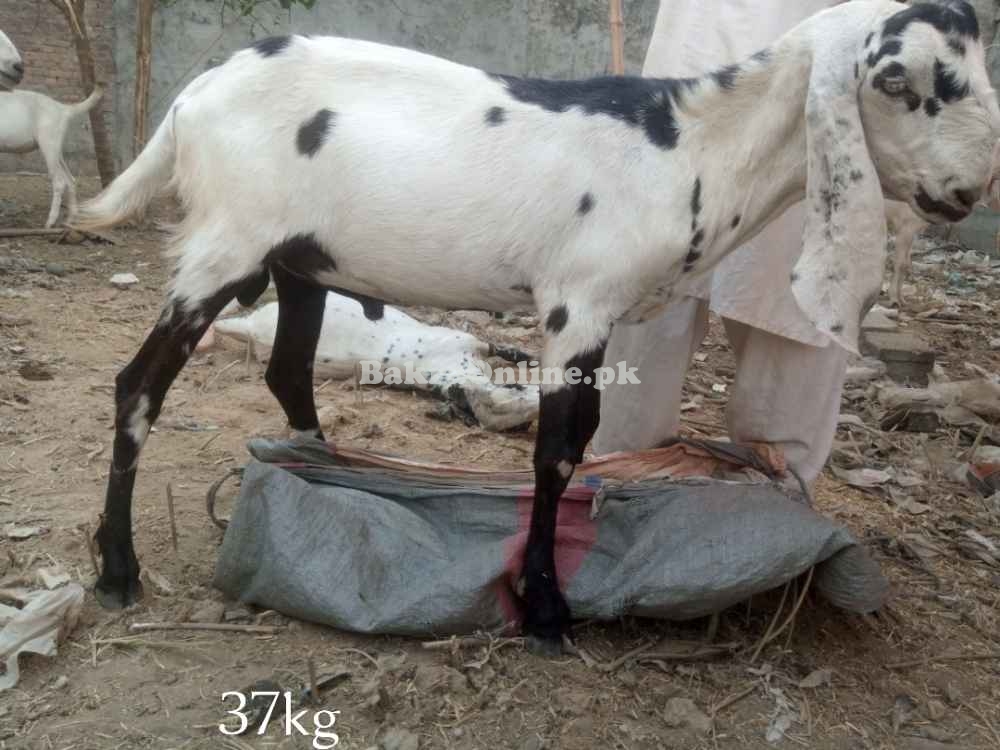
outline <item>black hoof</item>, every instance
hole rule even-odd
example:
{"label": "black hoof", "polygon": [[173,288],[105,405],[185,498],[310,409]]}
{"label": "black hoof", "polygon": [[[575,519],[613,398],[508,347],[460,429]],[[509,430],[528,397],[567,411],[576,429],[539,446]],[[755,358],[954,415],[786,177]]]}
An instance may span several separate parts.
{"label": "black hoof", "polygon": [[95,597],[104,609],[119,610],[133,605],[142,598],[143,590],[139,579],[140,569],[130,538],[119,540],[102,524],[95,535],[102,558],[102,569],[95,587]]}
{"label": "black hoof", "polygon": [[133,581],[128,580],[109,583],[104,582],[103,577],[97,581],[94,591],[95,597],[102,608],[109,610],[118,610],[125,609],[137,603],[143,596],[143,588],[141,583],[137,578]]}
{"label": "black hoof", "polygon": [[554,658],[562,656],[563,652],[563,646],[561,637],[557,639],[544,638],[528,634],[525,638],[525,647],[532,655],[544,658]]}
{"label": "black hoof", "polygon": [[562,654],[562,641],[564,634],[568,634],[571,620],[570,611],[561,593],[550,577],[542,575],[532,582],[524,580],[524,619],[522,625],[522,631],[526,638],[526,646],[532,653],[543,656],[557,656]]}

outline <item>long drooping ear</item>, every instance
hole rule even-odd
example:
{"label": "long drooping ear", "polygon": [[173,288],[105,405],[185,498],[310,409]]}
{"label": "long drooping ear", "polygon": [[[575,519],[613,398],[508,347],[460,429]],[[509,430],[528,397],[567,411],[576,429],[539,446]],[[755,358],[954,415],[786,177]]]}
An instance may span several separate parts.
{"label": "long drooping ear", "polygon": [[807,150],[806,218],[802,253],[792,275],[792,288],[798,304],[817,328],[847,350],[856,353],[861,320],[880,292],[885,257],[886,225],[881,185],[867,146],[859,108],[859,89],[864,77],[855,62],[864,70],[862,50],[866,29],[831,28],[831,24],[817,25],[812,38],[813,53],[805,111]]}

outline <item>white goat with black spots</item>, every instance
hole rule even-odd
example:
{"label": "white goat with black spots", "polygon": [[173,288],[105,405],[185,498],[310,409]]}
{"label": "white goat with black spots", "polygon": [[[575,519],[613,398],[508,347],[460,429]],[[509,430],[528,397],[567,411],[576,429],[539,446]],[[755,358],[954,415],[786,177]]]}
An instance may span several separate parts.
{"label": "white goat with black spots", "polygon": [[23,79],[24,67],[21,55],[13,43],[5,33],[0,30],[0,91],[10,91],[17,87]]}
{"label": "white goat with black spots", "polygon": [[[1000,132],[1000,111],[989,83],[975,13],[964,1],[906,6],[876,0],[843,4],[810,18],[752,59],[696,80],[609,78],[570,82],[504,78],[416,52],[347,39],[292,37],[265,40],[191,82],[136,162],[76,217],[76,226],[95,229],[126,220],[170,184],[188,212],[171,245],[177,268],[160,322],[116,380],[116,434],[105,511],[97,537],[104,562],[96,593],[105,606],[129,605],[141,592],[131,529],[131,499],[139,453],[171,383],[214,316],[234,297],[251,301],[274,276],[280,307],[277,335],[266,379],[294,430],[320,436],[310,374],[327,288],[347,289],[380,315],[371,298],[409,304],[496,310],[535,306],[545,324],[544,367],[576,367],[592,378],[612,325],[651,316],[794,201],[810,202],[802,257],[791,280],[799,302],[821,331],[853,350],[860,317],[879,291],[886,234],[883,191],[934,223],[954,221],[968,214],[987,178],[990,151]],[[519,592],[524,602],[523,630],[541,651],[557,650],[571,617],[557,583],[554,542],[557,504],[598,423],[599,392],[584,382],[543,386],[535,458],[536,488]]]}

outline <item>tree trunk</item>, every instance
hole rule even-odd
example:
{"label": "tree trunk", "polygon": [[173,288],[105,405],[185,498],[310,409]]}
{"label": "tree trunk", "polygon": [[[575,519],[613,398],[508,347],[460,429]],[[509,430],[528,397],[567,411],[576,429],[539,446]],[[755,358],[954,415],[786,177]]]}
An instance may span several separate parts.
{"label": "tree trunk", "polygon": [[133,157],[137,157],[147,140],[148,109],[151,72],[152,23],[154,7],[154,0],[139,0],[137,27],[135,100],[134,105],[134,128]]}
{"label": "tree trunk", "polygon": [[609,15],[611,36],[612,58],[611,71],[613,75],[624,75],[624,47],[623,30],[624,26],[623,15],[623,0],[610,0],[610,11]]}
{"label": "tree trunk", "polygon": [[[96,66],[85,21],[85,10],[86,0],[50,0],[62,13],[68,22],[75,44],[85,97],[92,92],[97,82]],[[114,161],[109,133],[105,125],[101,106],[95,106],[89,113],[98,169],[103,187],[108,186],[115,176]]]}

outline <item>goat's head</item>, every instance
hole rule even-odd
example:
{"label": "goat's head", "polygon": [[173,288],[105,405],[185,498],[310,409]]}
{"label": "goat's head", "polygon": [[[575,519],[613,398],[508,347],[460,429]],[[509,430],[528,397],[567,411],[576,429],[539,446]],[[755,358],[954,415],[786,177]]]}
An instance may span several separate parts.
{"label": "goat's head", "polygon": [[908,203],[919,216],[935,224],[956,221],[968,216],[987,183],[991,169],[991,152],[1000,134],[1000,110],[988,79],[976,18],[970,4],[957,0],[941,0],[906,6],[896,2],[845,3],[815,16],[801,26],[811,56],[805,116],[808,148],[807,213],[803,252],[793,274],[793,290],[803,310],[818,328],[847,349],[855,351],[860,321],[880,292],[886,232],[883,195]]}
{"label": "goat's head", "polygon": [[12,90],[21,82],[24,72],[23,62],[17,49],[8,37],[0,30],[0,90]]}
{"label": "goat's head", "polygon": [[975,12],[967,2],[939,2],[914,4],[886,19],[867,43],[859,98],[870,153],[887,196],[906,202],[925,220],[935,223],[960,221],[970,213],[990,178],[992,148],[1000,134],[996,129],[1000,121],[995,94],[988,80]]}

